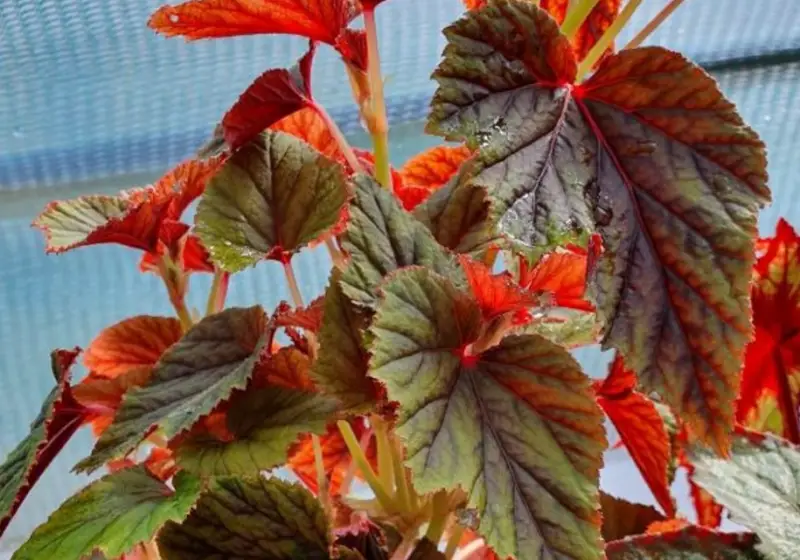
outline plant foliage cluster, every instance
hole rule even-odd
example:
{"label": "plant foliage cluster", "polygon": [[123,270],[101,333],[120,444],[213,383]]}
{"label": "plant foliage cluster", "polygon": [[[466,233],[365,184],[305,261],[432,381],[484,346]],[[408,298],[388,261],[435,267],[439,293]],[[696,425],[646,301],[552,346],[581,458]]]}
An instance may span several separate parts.
{"label": "plant foliage cluster", "polygon": [[[110,471],[67,500],[15,553],[14,559],[326,559],[551,559],[796,558],[800,549],[799,353],[800,238],[783,220],[772,238],[757,239],[757,212],[768,200],[765,147],[706,73],[677,52],[638,45],[679,2],[675,1],[629,45],[615,51],[614,39],[642,0],[469,0],[464,15],[444,30],[447,45],[432,76],[436,83],[426,130],[448,141],[392,169],[375,19],[378,0],[192,0],[155,11],[148,25],[163,35],[195,40],[253,34],[295,34],[309,39],[308,51],[293,67],[266,70],[245,90],[198,153],[146,188],[50,203],[35,221],[52,253],[109,242],[141,251],[140,269],[163,279],[176,316],[136,316],[106,328],[81,354],[89,375],[76,383],[69,373],[81,350],[56,350],[52,356],[55,384],[29,434],[0,466],[0,533],[52,459],[81,426],[89,425],[97,438],[92,453],[75,467],[80,472]],[[373,140],[373,152],[352,149],[313,94],[311,71],[316,50],[326,45],[340,53],[360,115]],[[282,267],[292,299],[273,310],[225,307],[231,276],[266,259]],[[659,506],[630,503],[599,490],[608,418]],[[308,301],[301,295],[292,265],[300,250],[325,244],[333,264],[325,294]],[[606,377],[592,380],[570,355],[571,348],[598,343],[616,353]],[[679,516],[670,487],[678,469],[688,474],[697,523]],[[196,273],[214,276],[205,312],[188,309],[184,298]],[[719,530],[724,511],[744,527],[739,533]],[[192,225],[183,220],[188,208],[199,199]]]}

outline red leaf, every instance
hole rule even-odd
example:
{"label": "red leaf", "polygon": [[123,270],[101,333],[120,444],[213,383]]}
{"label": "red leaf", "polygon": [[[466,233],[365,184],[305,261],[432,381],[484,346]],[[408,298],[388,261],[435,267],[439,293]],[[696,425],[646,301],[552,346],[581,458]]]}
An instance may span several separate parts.
{"label": "red leaf", "polygon": [[180,254],[180,261],[182,269],[186,272],[204,272],[211,273],[215,272],[215,268],[210,258],[209,252],[202,244],[197,236],[193,234],[190,234],[183,239]]}
{"label": "red leaf", "polygon": [[471,157],[472,151],[465,146],[452,147],[448,146],[437,146],[421,153],[408,161],[399,171],[403,184],[398,192],[396,184],[395,193],[402,202],[406,210],[411,210],[433,192],[441,187],[455,175],[462,163]]}
{"label": "red leaf", "polygon": [[343,157],[336,141],[325,122],[316,110],[312,107],[307,107],[297,111],[273,124],[270,129],[290,134],[302,140],[327,157],[341,161]]}
{"label": "red leaf", "polygon": [[386,0],[357,0],[360,2],[361,6],[364,11],[369,11],[373,10],[380,4]]}
{"label": "red leaf", "polygon": [[[710,493],[695,483],[694,478],[694,466],[688,459],[682,449],[678,454],[679,464],[686,469],[688,481],[690,489],[690,494],[695,510],[698,524],[704,526],[711,528],[716,528],[720,526],[722,521],[722,517],[723,507],[716,502]],[[688,440],[688,434],[685,427],[678,433],[678,440],[684,445]]]}
{"label": "red leaf", "polygon": [[670,493],[668,479],[668,466],[671,454],[669,439],[662,419],[653,402],[644,395],[634,390],[636,382],[635,375],[624,367],[621,357],[617,354],[611,366],[609,375],[605,380],[595,383],[598,403],[619,432],[621,438],[642,476],[666,514],[671,517],[675,514],[674,504]]}
{"label": "red leaf", "polygon": [[164,6],[157,10],[147,24],[157,32],[167,36],[182,36],[189,40],[259,34],[293,34],[333,44],[340,32],[357,13],[353,0],[191,0],[175,6]]}
{"label": "red leaf", "polygon": [[161,356],[163,352],[182,337],[182,331],[179,320],[172,318],[149,316],[136,316],[122,321],[105,329],[91,342],[84,355],[84,363],[93,375],[101,377],[114,377],[141,367],[152,367]]}
{"label": "red leaf", "polygon": [[763,253],[754,265],[754,281],[751,291],[755,335],[746,350],[742,380],[736,412],[737,421],[745,423],[749,413],[757,408],[759,400],[765,396],[774,397],[779,404],[783,418],[784,436],[796,443],[800,442],[797,424],[797,405],[800,388],[800,321],[800,239],[790,224],[781,219],[777,225],[775,237],[761,242]]}
{"label": "red leaf", "polygon": [[545,255],[532,269],[524,258],[520,258],[519,277],[519,285],[530,291],[551,295],[555,306],[586,311],[594,310],[592,304],[584,299],[587,269],[587,252],[577,247],[569,246],[565,252],[556,252]]}
{"label": "red leaf", "polygon": [[164,219],[178,222],[186,208],[204,192],[207,182],[219,169],[224,162],[224,158],[216,157],[203,160],[192,159],[180,163],[166,174],[154,185],[154,189],[162,194],[165,198],[169,198],[170,202]]}
{"label": "red leaf", "polygon": [[285,302],[280,304],[273,316],[274,323],[276,327],[295,327],[300,328],[314,332],[318,332],[322,325],[324,306],[324,297],[320,297],[313,300],[306,308],[294,308]]}
{"label": "red leaf", "polygon": [[[620,0],[600,0],[594,7],[575,34],[571,42],[576,59],[580,61],[584,59],[589,51],[614,21],[618,13],[621,2]],[[540,6],[551,14],[559,25],[563,24],[569,5],[569,0],[541,0]],[[611,46],[607,52],[614,51]]]}
{"label": "red leaf", "polygon": [[459,260],[468,280],[472,292],[481,310],[484,320],[488,321],[507,313],[513,313],[537,304],[539,300],[535,295],[522,289],[514,283],[510,276],[506,274],[493,275],[486,265],[465,255],[460,255]]}
{"label": "red leaf", "polygon": [[267,128],[289,115],[312,104],[310,73],[316,46],[312,43],[308,51],[292,69],[275,69],[267,70],[250,85],[226,114],[222,121],[222,137],[232,152],[245,145]]}
{"label": "red leaf", "polygon": [[357,70],[364,73],[368,72],[368,47],[366,33],[362,30],[346,29],[337,37],[335,45],[344,60],[348,65]]}
{"label": "red leaf", "polygon": [[162,481],[166,481],[174,475],[177,469],[172,451],[168,449],[159,447],[154,447],[144,462],[144,464],[151,473]]}
{"label": "red leaf", "polygon": [[[320,436],[323,460],[331,494],[338,494],[345,475],[350,466],[351,458],[340,432],[336,424],[331,424],[324,435]],[[308,487],[314,493],[318,493],[317,474],[311,436],[303,436],[293,448],[290,453],[287,465]],[[350,421],[352,427],[357,439],[360,441],[368,429],[365,424],[363,418],[359,417]],[[370,437],[370,446],[374,445],[374,438]]]}
{"label": "red leaf", "polygon": [[51,355],[53,373],[56,378],[57,384],[46,401],[37,420],[31,426],[31,433],[9,455],[4,464],[0,465],[0,479],[3,485],[3,493],[0,497],[0,536],[1,536],[33,486],[59,452],[82,424],[87,411],[74,398],[70,386],[71,368],[81,349],[76,348],[72,350],[56,350]]}

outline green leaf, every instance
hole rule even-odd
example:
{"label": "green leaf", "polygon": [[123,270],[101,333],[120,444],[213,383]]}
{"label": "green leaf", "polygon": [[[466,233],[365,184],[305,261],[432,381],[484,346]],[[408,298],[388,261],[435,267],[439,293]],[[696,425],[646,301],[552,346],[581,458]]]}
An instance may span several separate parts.
{"label": "green leaf", "polygon": [[280,387],[271,386],[262,388],[251,388],[231,400],[227,420],[227,427],[233,439],[229,441],[220,441],[208,435],[192,436],[177,447],[177,461],[181,467],[202,476],[255,475],[262,471],[270,469],[286,462],[288,449],[302,434],[311,433],[322,434],[339,407],[338,402],[325,395]]}
{"label": "green leaf", "polygon": [[355,409],[372,406],[377,400],[380,394],[379,384],[367,375],[369,356],[362,336],[369,323],[369,317],[346,297],[340,283],[341,273],[334,268],[325,295],[323,321],[318,337],[319,343],[318,356],[311,369],[311,376],[316,384],[323,392],[340,400],[346,408]]}
{"label": "green leaf", "polygon": [[443,60],[433,76],[438,81],[427,130],[479,149],[473,183],[489,189],[502,233],[539,251],[597,229],[605,247],[590,276],[591,293],[604,328],[604,346],[618,348],[647,390],[660,393],[701,439],[724,451],[729,444],[743,352],[750,335],[749,293],[758,208],[769,200],[764,145],[721,94],[713,78],[678,54],[656,46],[631,49],[606,57],[589,79],[575,86],[576,62],[568,42],[549,15],[530,1],[496,0],[484,9],[470,12],[444,31],[448,41]]}
{"label": "green leaf", "polygon": [[724,533],[698,526],[688,526],[679,530],[663,533],[636,536],[608,543],[606,547],[606,559],[611,560],[759,560],[765,559],[755,548],[756,540],[752,534],[742,533]]}
{"label": "green leaf", "polygon": [[196,507],[182,524],[168,523],[160,534],[157,542],[163,560],[204,560],[245,558],[257,560],[328,559],[331,539],[327,518],[318,500],[300,485],[288,483],[274,478],[249,477],[245,478],[217,479],[215,488],[202,496]]}
{"label": "green leaf", "polygon": [[424,266],[452,278],[458,275],[458,268],[453,259],[436,241],[428,229],[404,210],[393,195],[368,176],[360,175],[354,179],[355,195],[350,207],[350,222],[342,238],[342,247],[352,258],[340,281],[344,292],[355,304],[373,308],[377,303],[377,288],[387,275],[403,267],[414,265]]}
{"label": "green leaf", "polygon": [[603,517],[602,532],[603,539],[607,542],[618,540],[633,535],[637,535],[645,532],[651,523],[667,520],[663,514],[651,506],[632,502],[601,492],[600,499]]}
{"label": "green leaf", "polygon": [[71,350],[56,350],[51,355],[52,370],[57,383],[45,400],[38,416],[31,425],[29,434],[6,458],[0,469],[0,536],[1,536],[33,486],[55,457],[74,434],[86,418],[86,409],[75,399],[70,386],[70,369],[79,353],[79,349]]}
{"label": "green leaf", "polygon": [[184,518],[200,496],[201,489],[200,480],[181,472],[174,477],[172,488],[148,472],[144,466],[136,466],[107,475],[91,484],[64,502],[13,556],[13,560],[40,560],[44,558],[63,560],[78,560],[98,549],[111,558],[116,558],[129,551],[138,544],[152,539],[163,524],[169,521],[179,521]]}
{"label": "green leaf", "polygon": [[698,446],[694,446],[689,449],[690,460],[694,466],[693,480],[712,495],[717,502],[728,509],[733,520],[756,533],[763,543],[763,549],[779,558],[794,558],[800,548],[800,459],[800,449],[786,441],[769,435],[747,433],[735,435],[732,451],[729,459],[723,459]]}
{"label": "green leaf", "polygon": [[232,273],[255,264],[262,259],[284,259],[317,238],[336,223],[347,200],[344,172],[339,164],[327,158],[297,138],[280,132],[268,131],[236,152],[210,182],[199,205],[195,220],[197,232],[215,264]]}
{"label": "green leaf", "polygon": [[91,455],[76,466],[78,471],[93,471],[108,461],[127,455],[154,429],[160,430],[166,438],[170,439],[189,429],[202,417],[208,414],[234,391],[245,387],[271,335],[263,309],[259,305],[248,308],[232,308],[205,318],[189,330],[181,340],[167,350],[156,365],[149,383],[143,387],[133,389],[126,394],[113,422],[98,440]]}
{"label": "green leaf", "polygon": [[413,215],[429,229],[440,244],[458,253],[466,253],[478,258],[491,246],[501,246],[503,238],[494,233],[494,225],[489,215],[489,203],[485,188],[470,184],[470,167],[466,165],[441,188],[437,190],[421,204],[414,209]]}
{"label": "green leaf", "polygon": [[375,336],[370,374],[386,384],[389,399],[400,403],[397,431],[407,445],[407,464],[412,470],[415,489],[424,493],[443,488],[463,487],[469,494],[469,506],[480,514],[479,531],[501,557],[512,556],[524,560],[557,557],[592,560],[601,556],[598,502],[598,476],[606,443],[603,427],[603,415],[591,396],[589,380],[564,349],[536,335],[511,336],[478,357],[467,351],[482,331],[480,308],[471,296],[456,289],[448,280],[426,269],[414,268],[396,273],[381,288],[385,295],[371,329]]}
{"label": "green leaf", "polygon": [[573,312],[561,322],[544,320],[536,321],[524,328],[525,333],[538,334],[561,346],[572,348],[589,345],[597,343],[598,329],[597,320],[594,313],[582,312]]}

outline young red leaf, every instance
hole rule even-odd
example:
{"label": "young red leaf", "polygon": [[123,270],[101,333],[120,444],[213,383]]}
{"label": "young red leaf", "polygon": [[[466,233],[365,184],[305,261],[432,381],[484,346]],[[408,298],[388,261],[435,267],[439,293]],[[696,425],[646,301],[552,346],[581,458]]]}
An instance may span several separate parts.
{"label": "young red leaf", "polygon": [[796,334],[800,328],[800,239],[790,224],[782,219],[778,222],[775,237],[765,241],[762,247],[763,253],[754,266],[754,280],[751,293],[755,334],[746,351],[741,387],[736,413],[738,422],[746,422],[750,413],[756,409],[761,398],[767,396],[775,398],[783,415],[783,435],[796,443],[800,443],[797,420],[798,398],[800,391],[800,338]]}
{"label": "young red leaf", "polygon": [[462,268],[465,272],[472,294],[479,306],[485,321],[490,321],[497,317],[531,307],[539,303],[539,298],[534,294],[521,289],[508,274],[503,273],[495,275],[485,264],[463,255],[458,257]]}
{"label": "young red leaf", "polygon": [[320,329],[323,322],[323,316],[325,305],[325,297],[320,297],[313,300],[306,308],[296,308],[290,306],[283,301],[274,314],[274,322],[276,327],[294,327],[317,333]]}
{"label": "young red leaf", "polygon": [[[479,149],[472,182],[492,189],[501,230],[515,241],[541,250],[597,229],[605,246],[592,271],[590,290],[604,329],[604,346],[618,348],[646,390],[659,392],[700,438],[724,452],[729,444],[742,355],[750,334],[748,297],[757,211],[768,199],[764,145],[720,92],[712,78],[678,54],[658,47],[633,48],[606,58],[588,80],[575,86],[577,66],[572,49],[551,18],[533,3],[520,0],[496,0],[482,10],[470,12],[446,30],[449,45],[434,77],[438,82],[427,130]],[[540,119],[522,119],[529,107],[536,107]]]}
{"label": "young red leaf", "polygon": [[687,471],[691,499],[697,516],[697,524],[711,528],[716,528],[720,526],[722,522],[723,507],[716,502],[710,493],[697,484],[694,478],[694,466],[687,460],[683,465]]}
{"label": "young red leaf", "polygon": [[291,34],[333,44],[341,31],[357,13],[354,0],[190,0],[176,6],[163,6],[154,13],[148,23],[152,29],[166,36],[182,36],[189,40],[259,34]]}
{"label": "young red leaf", "polygon": [[167,349],[181,339],[182,333],[180,322],[174,318],[143,315],[129,318],[103,330],[89,345],[83,359],[85,365],[96,377],[114,377],[142,367],[152,367]]}
{"label": "young red leaf", "polygon": [[5,461],[0,467],[0,537],[3,533],[31,489],[52,461],[82,424],[88,412],[73,397],[70,386],[71,368],[79,352],[75,350],[56,350],[51,354],[52,368],[57,384],[46,399],[36,420],[32,423],[29,435],[6,457]]}
{"label": "young red leaf", "polygon": [[636,536],[607,543],[605,551],[608,560],[692,560],[700,558],[734,560],[757,560],[762,558],[756,548],[757,541],[754,535],[749,533],[724,533],[697,526],[688,526],[674,531]]}
{"label": "young red leaf", "polygon": [[591,303],[585,299],[585,294],[587,275],[587,252],[579,247],[569,246],[564,250],[546,254],[531,268],[526,259],[522,257],[519,262],[519,285],[530,291],[542,294],[552,298],[553,305],[560,307],[592,312],[593,308]]}
{"label": "young red leaf", "polygon": [[[365,76],[368,69],[368,46],[366,34],[363,30],[357,29],[344,29],[337,39],[335,46],[347,65],[361,74],[362,72]],[[366,90],[361,92],[369,94],[368,84]]]}
{"label": "young red leaf", "polygon": [[[230,151],[235,151],[247,144],[263,131],[287,116],[313,104],[311,93],[311,68],[316,47],[312,42],[307,53],[290,69],[274,69],[268,70],[259,76],[244,92],[223,118],[221,125],[221,135]],[[212,144],[218,141],[216,132]]]}
{"label": "young red leaf", "polygon": [[666,514],[671,518],[675,513],[675,506],[669,490],[668,469],[671,453],[669,440],[661,416],[653,403],[649,398],[635,390],[635,375],[624,367],[621,356],[617,353],[606,380],[594,383],[598,403],[614,425],[630,455],[648,486]]}
{"label": "young red leaf", "polygon": [[[406,162],[399,172],[402,179],[403,189],[408,190],[409,194],[397,193],[399,198],[404,201],[404,206],[407,210],[411,210],[425,198],[419,199],[418,193],[422,191],[428,195],[443,186],[454,177],[462,163],[471,157],[472,151],[465,146],[452,147],[448,146],[438,146],[423,152]],[[408,204],[404,198],[409,198]],[[417,195],[412,198],[411,193]]]}
{"label": "young red leaf", "polygon": [[324,120],[320,116],[317,110],[311,107],[307,107],[297,111],[273,124],[270,129],[276,131],[286,133],[301,139],[326,157],[339,161],[344,160],[339,146]]}
{"label": "young red leaf", "polygon": [[342,167],[294,137],[280,132],[268,131],[232,156],[210,183],[199,205],[195,219],[197,233],[216,265],[229,272],[237,272],[266,258],[283,261],[337,224],[349,196]]}
{"label": "young red leaf", "polygon": [[[181,163],[167,173],[154,185],[154,189],[171,200],[166,212],[165,219],[178,222],[189,205],[203,193],[209,180],[219,169],[224,162],[223,158],[216,157],[204,160],[191,159]],[[165,236],[164,232],[160,232],[163,240]],[[161,228],[167,226],[166,221]]]}
{"label": "young red leaf", "polygon": [[387,385],[388,398],[399,403],[396,433],[406,441],[406,463],[411,469],[415,488],[420,492],[461,487],[469,493],[468,507],[476,509],[480,519],[478,530],[501,557],[513,555],[518,558],[565,557],[587,560],[601,557],[598,476],[606,443],[600,410],[590,395],[590,381],[564,349],[537,335],[512,336],[480,355],[472,355],[467,351],[481,333],[483,321],[478,303],[469,294],[459,291],[446,279],[423,267],[414,267],[396,273],[382,285],[383,297],[371,329],[374,336],[370,374]]}
{"label": "young red leaf", "polygon": [[91,455],[75,466],[78,471],[93,471],[109,460],[125,456],[134,450],[151,431],[159,429],[166,439],[171,439],[188,430],[199,420],[213,411],[221,401],[228,399],[233,391],[244,388],[252,375],[263,350],[271,340],[273,331],[268,325],[264,312],[258,305],[250,308],[230,308],[205,318],[190,329],[182,339],[166,351],[154,369],[151,380],[147,385],[130,390],[126,395],[112,423],[97,442]]}

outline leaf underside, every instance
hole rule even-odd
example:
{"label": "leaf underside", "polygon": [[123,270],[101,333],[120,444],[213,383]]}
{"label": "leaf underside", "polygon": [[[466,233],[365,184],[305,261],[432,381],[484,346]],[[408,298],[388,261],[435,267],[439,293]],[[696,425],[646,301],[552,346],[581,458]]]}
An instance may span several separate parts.
{"label": "leaf underside", "polygon": [[600,518],[598,508],[598,475],[606,442],[602,426],[602,414],[589,393],[589,381],[566,351],[538,335],[512,336],[479,357],[461,358],[464,347],[475,340],[480,331],[481,313],[477,302],[442,277],[426,269],[416,268],[398,272],[381,287],[385,295],[371,330],[376,337],[370,374],[386,384],[389,398],[400,403],[397,431],[407,444],[407,464],[412,470],[415,487],[421,492],[460,486],[469,493],[469,505],[481,514],[478,530],[501,557],[513,555],[523,560],[557,557],[589,559],[600,558]]}
{"label": "leaf underside", "polygon": [[603,518],[602,531],[603,539],[607,542],[618,540],[630,536],[643,534],[651,523],[663,521],[667,518],[653,507],[637,503],[633,503],[618,497],[612,496],[602,491],[600,497]]}
{"label": "leaf underside", "polygon": [[206,560],[228,558],[241,558],[271,560],[309,559],[323,560],[329,558],[330,535],[327,519],[319,501],[300,485],[288,483],[274,478],[246,477],[238,478],[217,479],[213,488],[201,497],[196,507],[183,523],[168,523],[158,537],[159,550],[164,560]]}
{"label": "leaf underside", "polygon": [[230,272],[237,272],[266,258],[283,260],[318,237],[337,222],[348,195],[341,166],[317,152],[302,141],[285,133],[268,131],[237,152],[211,181],[199,205],[195,221],[198,235],[208,249],[214,263]]}
{"label": "leaf underside", "polygon": [[148,472],[144,466],[137,466],[110,474],[94,482],[64,502],[13,556],[14,560],[39,560],[43,558],[78,559],[91,554],[93,550],[99,549],[110,558],[118,558],[140,543],[151,540],[162,525],[168,521],[180,521],[186,516],[200,495],[200,480],[181,472],[173,480],[171,488]]}
{"label": "leaf underside", "polygon": [[76,466],[79,471],[93,471],[110,460],[122,457],[133,451],[152,430],[159,429],[167,439],[171,439],[192,427],[199,419],[208,414],[234,391],[245,387],[270,336],[264,311],[258,306],[247,308],[230,308],[202,320],[189,330],[183,338],[166,352],[156,365],[149,383],[127,393],[113,422],[96,443],[91,455]]}
{"label": "leaf underside", "polygon": [[598,231],[605,247],[590,277],[590,290],[605,328],[604,346],[619,349],[646,389],[659,392],[702,439],[724,451],[729,442],[742,353],[750,334],[748,294],[758,207],[769,200],[764,145],[719,91],[714,80],[679,54],[657,47],[635,48],[607,57],[589,79],[575,87],[576,63],[571,47],[551,18],[532,3],[519,0],[497,0],[482,10],[469,13],[445,30],[448,44],[434,78],[438,81],[427,130],[478,149],[473,183],[488,188],[501,230],[519,243],[541,250]]}
{"label": "leaf underside", "polygon": [[797,490],[800,485],[800,449],[785,441],[770,435],[749,434],[735,435],[730,459],[723,459],[698,446],[690,448],[690,459],[694,467],[693,480],[711,494],[717,502],[729,510],[732,520],[754,531],[760,538],[764,552],[769,552],[779,558],[794,558],[800,548],[800,497]]}

